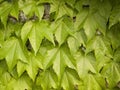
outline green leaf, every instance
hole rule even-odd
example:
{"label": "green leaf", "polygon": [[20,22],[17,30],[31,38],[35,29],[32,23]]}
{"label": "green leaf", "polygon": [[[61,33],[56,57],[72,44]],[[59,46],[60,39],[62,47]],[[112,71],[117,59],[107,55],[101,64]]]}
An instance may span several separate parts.
{"label": "green leaf", "polygon": [[0,48],[0,55],[3,57],[1,58],[5,58],[8,66],[9,70],[12,70],[15,65],[16,65],[18,60],[20,60],[25,63],[27,63],[27,60],[22,47],[19,40],[15,38],[11,38],[8,40],[6,40],[2,48]]}
{"label": "green leaf", "polygon": [[5,60],[1,61],[0,62],[0,76],[5,72],[6,72],[8,68],[6,62],[5,64]]}
{"label": "green leaf", "polygon": [[65,16],[60,19],[54,22],[52,26],[50,27],[54,27],[53,28],[55,32],[55,35],[56,39],[59,44],[60,47],[65,41],[68,35],[72,35],[74,31],[74,28],[72,19],[66,16]]}
{"label": "green leaf", "polygon": [[57,87],[57,81],[58,83],[57,77],[53,70],[51,69],[49,70],[47,70],[41,73],[40,74],[37,78],[36,85],[41,85],[43,89],[43,90],[47,90],[56,89]]}
{"label": "green leaf", "polygon": [[99,13],[95,13],[88,15],[88,16],[85,22],[83,27],[85,30],[85,32],[88,38],[88,41],[93,37],[95,36],[96,30],[100,30],[105,36],[106,29],[106,26],[107,20],[104,19],[104,17],[100,16]]}
{"label": "green leaf", "polygon": [[0,48],[4,42],[4,38],[5,38],[3,31],[0,30]]}
{"label": "green leaf", "polygon": [[88,10],[86,8],[85,10],[81,10],[81,12],[76,15],[76,20],[74,24],[75,28],[76,31],[82,28],[84,23],[86,19],[88,14]]}
{"label": "green leaf", "polygon": [[[3,75],[0,76],[1,77],[0,82],[0,89],[2,90],[6,90],[6,86],[8,85],[8,82],[9,84],[12,78],[11,75],[7,72],[5,72],[1,74]],[[10,89],[9,89],[7,90],[12,90]]]}
{"label": "green leaf", "polygon": [[119,63],[120,61],[120,47],[118,47],[114,54],[114,57],[113,57],[115,61]]}
{"label": "green leaf", "polygon": [[14,1],[11,8],[12,8],[10,12],[10,15],[16,18],[17,20],[18,18],[19,10],[18,1],[16,1],[18,0]]}
{"label": "green leaf", "polygon": [[98,60],[99,58],[98,59],[99,55],[111,57],[109,58],[112,58],[112,54],[113,54],[110,43],[109,39],[105,37],[101,36],[96,36],[88,42],[86,48],[86,53],[87,53],[94,50],[95,51],[95,55]]}
{"label": "green leaf", "polygon": [[111,44],[108,38],[101,36],[96,36],[88,42],[86,48],[86,53],[93,51],[94,51],[96,59],[97,68],[96,68],[98,72],[102,69],[104,65],[108,63],[110,60],[110,58],[113,58],[113,52],[111,48]]}
{"label": "green leaf", "polygon": [[32,90],[32,82],[29,77],[25,74],[23,75],[18,79],[16,79],[12,78],[11,80],[7,85],[5,90],[23,90],[27,89],[28,90]]}
{"label": "green leaf", "polygon": [[120,40],[120,33],[119,35],[120,31],[119,28],[120,30],[120,24],[115,24],[115,25],[111,27],[111,29],[107,31],[107,35],[109,38],[111,42],[113,49],[115,49],[119,47],[120,45],[119,38]]}
{"label": "green leaf", "polygon": [[1,61],[0,64],[0,78],[1,76],[0,81],[0,89],[2,90],[6,90],[6,88],[7,84],[11,81],[12,77],[11,77],[10,73],[7,72],[8,69],[5,61]]}
{"label": "green leaf", "polygon": [[97,29],[97,23],[95,21],[95,17],[93,15],[89,15],[85,22],[83,27],[85,30],[85,32],[87,36],[88,40],[89,40],[94,36]]}
{"label": "green leaf", "polygon": [[34,56],[32,53],[29,53],[28,58],[28,63],[26,64],[22,62],[19,61],[17,64],[17,68],[18,76],[20,77],[23,73],[24,71],[25,73],[25,69],[26,70],[30,78],[34,81],[36,76],[38,72],[39,67],[41,70],[43,68],[41,60],[41,56],[39,55]]}
{"label": "green leaf", "polygon": [[50,13],[55,12],[56,14],[55,20],[56,19],[63,17],[61,16],[67,15],[71,17],[73,17],[73,10],[66,5],[64,0],[58,1],[60,0],[52,0],[51,5]]}
{"label": "green leaf", "polygon": [[20,7],[21,11],[22,9],[25,14],[26,15],[30,17],[34,15],[35,14],[39,19],[40,21],[42,19],[44,12],[44,6],[41,4],[33,0],[26,1],[28,0],[24,1],[20,0],[19,3],[19,9]]}
{"label": "green leaf", "polygon": [[63,87],[64,90],[76,90],[77,89],[76,85],[77,87],[79,83],[79,77],[75,71],[71,69],[66,69],[64,73],[62,78],[61,87]]}
{"label": "green leaf", "polygon": [[79,75],[80,78],[85,79],[86,76],[89,72],[96,73],[95,64],[95,57],[91,54],[85,55],[79,52],[78,52],[75,57],[77,66],[77,71]]}
{"label": "green leaf", "polygon": [[52,65],[53,65],[53,68],[59,79],[60,79],[63,73],[66,66],[71,67],[69,68],[75,69],[75,62],[69,51],[69,50],[66,46],[62,46],[59,48],[55,48],[51,50],[48,51],[46,57],[44,61],[44,67],[45,69],[48,68]]}
{"label": "green leaf", "polygon": [[66,3],[71,7],[72,7],[73,10],[75,4],[75,0],[65,0]]}
{"label": "green leaf", "polygon": [[103,90],[101,86],[99,84],[94,76],[90,74],[88,74],[86,78],[84,80],[85,86],[84,84],[84,89],[82,90]]}
{"label": "green leaf", "polygon": [[[76,6],[76,10],[77,9],[79,13],[77,14],[76,19],[75,26],[78,31],[80,29],[83,28],[85,29],[86,36],[87,34],[88,42],[95,34],[96,30],[100,30],[105,36],[106,29],[106,25],[108,20],[110,10],[111,6],[110,8],[110,3],[107,1],[102,2],[102,3],[98,1],[79,1],[81,2],[77,2],[80,4]],[[107,8],[105,7],[109,7],[109,9]],[[102,8],[100,7],[103,6]],[[106,4],[103,4],[104,3]]]}
{"label": "green leaf", "polygon": [[34,22],[30,21],[26,23],[23,27],[21,31],[21,37],[24,44],[26,43],[27,39],[29,39],[34,51],[35,51],[35,55],[36,54],[39,48],[42,41],[43,38],[44,40],[44,36],[46,38],[54,44],[53,36],[52,31],[52,30],[49,26],[47,22],[43,21],[39,22]]}
{"label": "green leaf", "polygon": [[77,90],[110,90],[108,89],[107,89],[105,85],[105,81],[103,77],[101,76],[103,75],[98,74],[94,74],[90,73],[85,77],[87,78],[83,79],[83,82],[80,82]]}
{"label": "green leaf", "polygon": [[120,6],[118,5],[117,5],[113,7],[110,17],[110,23],[109,28],[110,28],[117,23],[120,22]]}
{"label": "green leaf", "polygon": [[17,64],[17,69],[18,77],[20,77],[23,73],[24,71],[25,73],[26,68],[26,64],[20,61],[18,61]]}
{"label": "green leaf", "polygon": [[0,14],[1,21],[4,25],[5,28],[7,23],[8,17],[9,14],[16,18],[18,18],[19,9],[18,8],[18,4],[16,0],[15,2],[11,4],[12,3],[4,2],[2,3],[0,9],[1,13],[0,11]]}
{"label": "green leaf", "polygon": [[118,82],[120,81],[120,64],[115,62],[114,60],[112,61],[111,59],[111,62],[110,62],[103,67],[102,74],[105,78],[106,76],[107,84],[108,82],[108,87],[111,88],[116,87]]}
{"label": "green leaf", "polygon": [[26,22],[22,28],[21,31],[21,38],[23,42],[23,44],[25,44],[28,38],[30,32],[33,26],[33,22],[31,21],[27,22]]}
{"label": "green leaf", "polygon": [[0,11],[0,17],[1,21],[4,25],[5,28],[6,26],[9,13],[11,10],[12,5],[6,2],[2,3],[2,4],[0,8],[1,13]]}
{"label": "green leaf", "polygon": [[72,54],[75,54],[78,50],[81,45],[86,46],[86,40],[87,40],[84,30],[80,30],[80,31],[75,33],[72,38],[72,35],[70,38],[69,36],[67,42],[69,47]]}
{"label": "green leaf", "polygon": [[34,81],[36,76],[38,72],[38,69],[41,68],[42,70],[42,66],[41,62],[40,57],[36,57],[32,54],[29,54],[28,59],[28,64],[26,64],[26,70],[31,79]]}

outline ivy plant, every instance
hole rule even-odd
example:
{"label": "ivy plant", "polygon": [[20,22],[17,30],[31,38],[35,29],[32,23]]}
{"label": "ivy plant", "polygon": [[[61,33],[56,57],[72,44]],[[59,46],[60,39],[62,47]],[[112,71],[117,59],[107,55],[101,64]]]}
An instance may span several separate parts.
{"label": "ivy plant", "polygon": [[120,0],[0,0],[0,90],[120,90]]}

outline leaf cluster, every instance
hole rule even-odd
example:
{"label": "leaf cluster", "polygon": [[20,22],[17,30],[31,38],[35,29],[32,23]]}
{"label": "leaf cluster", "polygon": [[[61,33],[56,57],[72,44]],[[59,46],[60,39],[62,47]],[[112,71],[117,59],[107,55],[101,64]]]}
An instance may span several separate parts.
{"label": "leaf cluster", "polygon": [[120,26],[120,0],[0,0],[0,78],[0,90],[119,90],[120,88]]}

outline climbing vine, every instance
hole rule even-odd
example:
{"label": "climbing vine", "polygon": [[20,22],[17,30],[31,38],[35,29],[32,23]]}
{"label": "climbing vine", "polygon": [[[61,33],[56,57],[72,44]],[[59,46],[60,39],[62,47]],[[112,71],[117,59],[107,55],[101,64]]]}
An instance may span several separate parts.
{"label": "climbing vine", "polygon": [[0,90],[119,90],[120,88],[120,0],[0,0],[0,78]]}

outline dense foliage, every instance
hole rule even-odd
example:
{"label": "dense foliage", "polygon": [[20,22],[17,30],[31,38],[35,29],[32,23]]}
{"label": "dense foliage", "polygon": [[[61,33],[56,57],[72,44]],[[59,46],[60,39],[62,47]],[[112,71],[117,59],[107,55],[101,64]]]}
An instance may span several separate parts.
{"label": "dense foliage", "polygon": [[120,90],[120,0],[0,0],[0,90]]}

